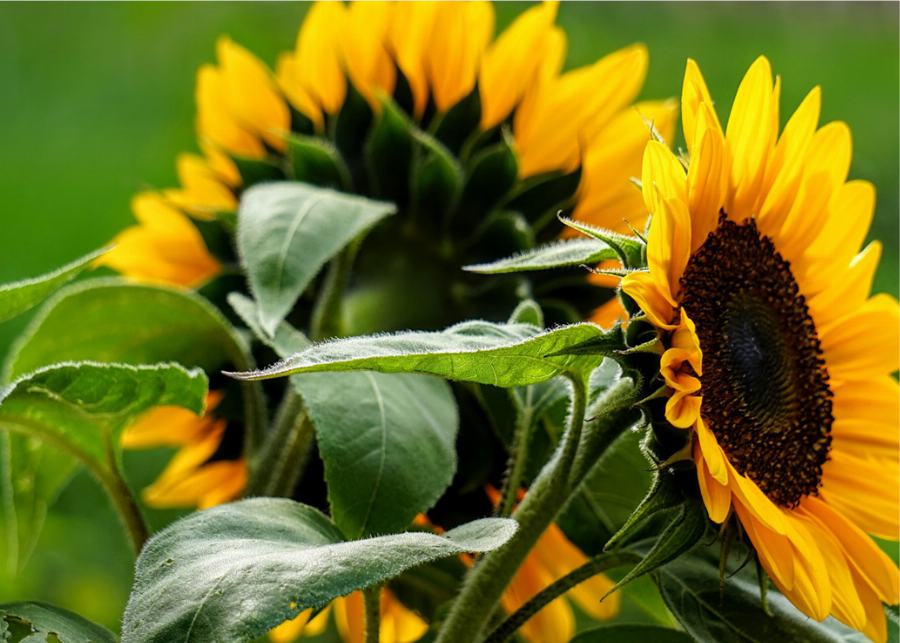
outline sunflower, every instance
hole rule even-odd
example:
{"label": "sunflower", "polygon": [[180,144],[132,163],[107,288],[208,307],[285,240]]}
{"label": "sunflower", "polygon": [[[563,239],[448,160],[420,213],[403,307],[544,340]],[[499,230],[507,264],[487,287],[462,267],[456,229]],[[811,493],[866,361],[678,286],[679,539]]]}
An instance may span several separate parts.
{"label": "sunflower", "polygon": [[[300,180],[396,202],[401,214],[370,234],[356,260],[358,268],[345,303],[346,334],[414,327],[442,327],[470,316],[504,319],[524,295],[539,300],[550,323],[592,317],[607,324],[622,313],[618,301],[578,268],[563,277],[536,275],[527,283],[516,277],[487,288],[483,277],[465,275],[459,267],[523,249],[562,232],[555,215],[561,209],[578,218],[621,230],[646,218],[640,194],[629,181],[639,171],[642,151],[652,129],[665,138],[673,135],[676,106],[673,100],[631,104],[644,82],[648,55],[643,45],[632,45],[581,68],[561,73],[566,47],[565,33],[555,25],[556,2],[529,7],[493,42],[494,8],[487,2],[443,3],[320,2],[310,6],[293,50],[280,55],[274,73],[248,51],[225,36],[216,43],[217,62],[199,68],[196,85],[196,127],[201,154],[183,154],[176,160],[179,187],[138,194],[131,205],[139,224],[123,231],[102,261],[130,279],[193,288],[210,287],[237,269],[231,240],[240,194],[255,183],[276,180]],[[221,460],[213,443],[236,432],[230,424],[226,431],[203,433],[201,439],[184,438],[179,454],[145,498],[152,502],[209,505],[209,498],[226,500],[238,494],[247,476],[242,460]],[[375,158],[370,139],[383,122],[396,123],[450,155],[465,181],[454,199],[422,200],[412,184],[423,149],[407,157]],[[162,445],[178,424],[169,410],[142,422],[149,436],[156,421]],[[312,148],[332,157],[332,172],[311,173],[302,153]],[[389,140],[389,150],[408,149],[410,141],[397,134]],[[377,170],[384,165],[401,184],[391,188]],[[213,481],[222,480],[225,491],[215,492]],[[376,320],[377,326],[360,326],[364,319]]]}
{"label": "sunflower", "polygon": [[651,217],[647,248],[648,270],[625,275],[621,289],[637,303],[665,342],[660,368],[669,392],[664,415],[672,425],[690,431],[700,491],[711,520],[722,523],[735,515],[773,583],[804,613],[820,621],[830,614],[879,642],[888,637],[882,603],[899,603],[898,569],[867,534],[898,540],[898,385],[891,375],[898,367],[898,302],[885,294],[869,295],[881,248],[875,241],[860,250],[873,215],[875,192],[871,183],[847,179],[851,158],[851,132],[841,121],[819,126],[821,91],[813,88],[779,133],[780,78],[773,79],[769,61],[761,57],[750,67],[739,88],[724,132],[697,64],[688,60],[682,94],[683,129],[690,157],[680,158],[658,142],[649,143],[643,157],[642,192]]}
{"label": "sunflower", "polygon": [[[558,211],[614,229],[640,224],[646,216],[639,194],[628,181],[638,173],[649,124],[667,139],[674,131],[675,101],[632,102],[644,83],[648,55],[643,45],[631,45],[584,67],[562,73],[566,47],[565,33],[554,24],[558,3],[550,2],[528,8],[494,41],[494,9],[488,2],[445,3],[321,2],[311,6],[299,31],[295,49],[279,56],[274,73],[248,51],[225,36],[216,44],[217,62],[200,67],[196,82],[197,132],[201,154],[185,154],[176,159],[180,186],[137,198],[132,206],[139,224],[122,232],[104,262],[131,279],[195,288],[231,270],[237,264],[227,244],[211,247],[209,230],[233,221],[242,191],[260,181],[299,180],[393,201],[401,208],[396,227],[371,236],[358,263],[362,275],[384,272],[384,256],[407,257],[387,279],[401,279],[414,269],[430,276],[429,290],[441,293],[442,319],[424,319],[417,326],[443,327],[477,310],[485,317],[484,301],[495,301],[500,287],[474,302],[484,289],[484,278],[461,284],[447,278],[461,266],[521,250],[559,234]],[[591,287],[591,298],[561,297],[562,288],[591,284],[581,270],[566,283],[542,284],[535,275],[529,295],[570,318],[582,319],[608,298],[608,291]],[[418,145],[426,137],[462,174],[456,194],[425,195],[415,180],[427,151]],[[415,134],[391,139],[384,159],[372,143],[373,133],[386,121]],[[310,168],[302,153],[311,147],[332,157],[334,166]],[[375,290],[384,297],[385,289],[361,279],[356,291]],[[411,326],[410,320],[395,320],[393,327]],[[390,164],[389,180],[379,173]],[[385,328],[353,328],[354,333]]]}

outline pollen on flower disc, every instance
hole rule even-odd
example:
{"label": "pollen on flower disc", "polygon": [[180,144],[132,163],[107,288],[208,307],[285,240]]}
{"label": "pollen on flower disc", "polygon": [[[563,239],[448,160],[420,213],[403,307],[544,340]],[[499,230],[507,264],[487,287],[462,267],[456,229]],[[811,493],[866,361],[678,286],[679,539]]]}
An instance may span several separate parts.
{"label": "pollen on flower disc", "polygon": [[736,470],[752,479],[771,500],[782,506],[795,506],[803,496],[816,493],[831,445],[832,395],[816,328],[788,263],[778,252],[771,240],[759,232],[753,220],[740,224],[721,216],[718,226],[689,261],[681,281],[683,307],[695,323],[703,355],[703,416]]}

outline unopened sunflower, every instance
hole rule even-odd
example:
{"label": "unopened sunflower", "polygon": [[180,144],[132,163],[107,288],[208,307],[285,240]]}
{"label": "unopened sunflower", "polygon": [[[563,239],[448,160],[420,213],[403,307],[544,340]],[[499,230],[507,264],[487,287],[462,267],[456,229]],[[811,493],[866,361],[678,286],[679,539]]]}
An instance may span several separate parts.
{"label": "unopened sunflower", "polygon": [[847,179],[852,155],[849,127],[838,121],[819,126],[821,90],[812,89],[779,134],[780,77],[773,79],[768,59],[758,58],[741,82],[724,131],[697,65],[689,60],[683,86],[682,116],[689,157],[681,158],[652,141],[644,154],[642,180],[643,197],[652,216],[647,247],[649,270],[628,274],[621,285],[665,339],[660,369],[670,394],[664,413],[670,424],[690,431],[700,489],[710,517],[719,524],[736,515],[773,583],[806,614],[820,621],[830,614],[879,642],[888,637],[882,604],[900,603],[897,568],[867,533],[892,540],[898,539],[898,385],[891,375],[898,367],[898,302],[890,296],[869,294],[881,249],[878,241],[861,248],[873,216],[875,192],[871,183]]}

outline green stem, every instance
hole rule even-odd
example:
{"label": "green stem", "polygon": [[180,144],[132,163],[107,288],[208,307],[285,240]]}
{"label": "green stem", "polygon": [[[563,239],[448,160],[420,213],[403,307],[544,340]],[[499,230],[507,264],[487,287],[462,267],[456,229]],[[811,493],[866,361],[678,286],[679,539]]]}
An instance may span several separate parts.
{"label": "green stem", "polygon": [[573,388],[572,407],[567,428],[557,451],[538,476],[512,517],[519,523],[519,528],[506,545],[488,554],[471,569],[435,643],[475,642],[489,620],[503,592],[534,545],[562,508],[569,495],[568,473],[576,454],[581,437],[586,405],[586,391],[584,381],[578,377],[570,377]]}
{"label": "green stem", "polygon": [[526,467],[532,421],[532,401],[533,389],[527,386],[524,403],[518,403],[515,394],[511,392],[511,396],[517,403],[517,417],[508,467],[500,504],[497,511],[497,515],[506,517],[511,514],[515,505]]}
{"label": "green stem", "polygon": [[331,262],[313,309],[310,322],[310,337],[314,342],[331,337],[337,337],[342,335],[341,306],[344,291],[349,280],[351,270],[359,245],[359,241],[354,241],[335,257]]}
{"label": "green stem", "polygon": [[92,468],[96,476],[107,492],[125,529],[136,555],[140,552],[149,537],[149,530],[139,506],[131,490],[125,481],[116,460],[115,450],[108,435],[106,441],[106,456],[108,470],[102,470],[98,467]]}
{"label": "green stem", "polygon": [[380,635],[380,602],[381,590],[380,586],[366,588],[363,592],[365,611],[365,643],[379,643]]}
{"label": "green stem", "polygon": [[639,562],[640,556],[631,552],[610,552],[601,554],[589,560],[584,564],[555,581],[530,599],[491,632],[486,639],[484,643],[502,643],[514,635],[516,631],[545,606],[574,587],[592,577],[609,569],[623,565]]}
{"label": "green stem", "polygon": [[266,441],[253,465],[245,492],[246,496],[290,497],[305,467],[314,435],[312,425],[305,411],[301,398],[289,384],[277,413],[273,426]]}

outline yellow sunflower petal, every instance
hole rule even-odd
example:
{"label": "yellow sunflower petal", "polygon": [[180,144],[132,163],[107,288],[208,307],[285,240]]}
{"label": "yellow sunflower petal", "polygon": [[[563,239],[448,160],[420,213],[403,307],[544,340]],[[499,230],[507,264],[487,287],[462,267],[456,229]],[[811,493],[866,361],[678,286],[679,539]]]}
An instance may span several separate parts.
{"label": "yellow sunflower petal", "polygon": [[182,188],[165,191],[164,196],[177,206],[187,211],[196,217],[210,219],[218,212],[234,211],[237,205],[237,199],[229,186],[224,183],[205,158],[189,154],[181,154],[177,160],[177,171]]}
{"label": "yellow sunflower petal", "polygon": [[545,47],[552,46],[550,34],[557,11],[558,2],[546,2],[522,12],[486,51],[479,73],[479,88],[482,110],[481,125],[484,130],[495,126],[507,117],[532,83],[545,55]]}
{"label": "yellow sunflower petal", "polygon": [[833,590],[829,579],[828,568],[816,541],[805,524],[792,515],[790,521],[792,529],[791,541],[793,548],[794,572],[794,586],[786,593],[792,602],[808,615],[820,621],[828,617],[833,601]]}
{"label": "yellow sunflower petal", "polygon": [[380,641],[399,643],[413,643],[421,638],[428,629],[428,624],[419,616],[404,605],[388,590],[382,590],[380,636]]}
{"label": "yellow sunflower petal", "polygon": [[211,65],[204,65],[198,70],[196,88],[197,118],[197,130],[201,141],[208,141],[229,153],[252,158],[261,158],[265,156],[265,148],[259,140],[238,118],[236,114],[231,111],[228,98],[229,94],[226,80],[222,71]]}
{"label": "yellow sunflower petal", "polygon": [[726,457],[725,460],[732,491],[746,509],[752,513],[756,520],[775,533],[782,535],[790,535],[790,527],[781,508],[771,501],[751,479],[737,472]]}
{"label": "yellow sunflower petal", "polygon": [[743,527],[750,539],[768,575],[784,591],[794,588],[795,574],[794,551],[789,538],[772,530],[741,502],[735,502],[733,505]]}
{"label": "yellow sunflower petal", "polygon": [[738,221],[755,214],[768,157],[775,143],[777,132],[777,104],[769,61],[761,55],[750,67],[740,85],[733,104],[726,129],[726,140],[731,161],[734,192],[731,203],[727,209],[729,215]]}
{"label": "yellow sunflower petal", "polygon": [[707,464],[700,451],[700,444],[695,444],[694,449],[694,460],[696,464],[698,481],[702,497],[710,519],[721,524],[728,517],[731,506],[731,492],[728,486],[720,484],[709,472]]}
{"label": "yellow sunflower petal", "polygon": [[342,2],[319,1],[313,4],[310,8],[299,31],[295,49],[296,78],[300,81],[301,88],[310,95],[320,107],[330,114],[337,113],[344,101],[346,93],[346,82],[341,63],[341,43],[346,15],[346,10]]}
{"label": "yellow sunflower petal", "polygon": [[341,39],[341,46],[348,75],[356,88],[369,102],[376,111],[381,108],[377,97],[379,92],[389,95],[394,91],[396,80],[395,66],[386,47],[393,7],[388,2],[370,1],[358,1],[352,3],[347,10],[345,25],[346,32]]}
{"label": "yellow sunflower petal", "polygon": [[860,630],[864,628],[867,621],[865,609],[859,597],[849,563],[834,533],[815,516],[801,507],[794,511],[795,519],[802,521],[823,557],[828,574],[832,593],[831,611],[834,616],[854,629]]}
{"label": "yellow sunflower petal", "polygon": [[557,78],[534,84],[527,89],[521,108],[517,111],[514,120],[514,132],[518,156],[520,177],[556,170],[571,172],[579,166],[584,145],[600,132],[603,125],[634,98],[643,81],[647,58],[646,49],[641,45],[635,45],[613,53],[591,65],[568,72]]}
{"label": "yellow sunflower petal", "polygon": [[871,290],[882,252],[882,244],[873,240],[862,252],[858,254],[842,272],[840,280],[832,283],[817,294],[808,299],[808,305],[818,326],[823,327],[858,308],[864,304]]}
{"label": "yellow sunflower petal", "polygon": [[312,121],[318,132],[324,128],[324,121],[321,109],[316,101],[304,85],[304,76],[302,63],[298,59],[294,52],[285,52],[280,55],[276,67],[276,79],[281,89],[295,109]]}
{"label": "yellow sunflower petal", "polygon": [[573,217],[599,226],[627,233],[629,225],[638,229],[642,228],[647,214],[640,189],[632,183],[632,179],[640,176],[644,148],[651,139],[651,128],[666,140],[672,141],[678,105],[675,100],[639,103],[619,113],[590,141],[583,160],[581,181],[578,200]]}
{"label": "yellow sunflower petal", "polygon": [[649,272],[634,272],[626,275],[622,280],[621,289],[637,303],[648,318],[656,327],[666,329],[673,329],[677,326],[671,322],[675,314],[673,306],[672,298],[667,281],[664,276],[658,276]]}
{"label": "yellow sunflower petal", "polygon": [[433,2],[398,3],[394,6],[391,26],[389,32],[390,45],[397,63],[408,83],[413,97],[414,113],[417,118],[423,115],[428,99],[428,73],[426,67],[426,62],[435,29],[437,13],[439,3]]}
{"label": "yellow sunflower petal", "polygon": [[822,500],[811,496],[804,499],[802,507],[819,520],[833,533],[851,564],[886,604],[893,605],[900,602],[900,574],[896,565],[868,535],[838,511]]}
{"label": "yellow sunflower petal", "polygon": [[692,153],[687,178],[687,192],[689,200],[692,224],[691,241],[691,253],[695,252],[716,227],[720,211],[725,204],[729,194],[730,168],[725,141],[710,107],[706,103],[702,103],[699,110],[695,135],[698,139],[692,147]]}
{"label": "yellow sunflower petal", "polygon": [[840,185],[832,196],[828,206],[829,214],[818,235],[809,248],[810,254],[830,259],[842,269],[840,257],[850,257],[857,253],[867,235],[874,215],[876,196],[875,188],[869,181],[855,180]]}
{"label": "yellow sunflower petal", "polygon": [[729,480],[729,467],[726,457],[712,432],[706,425],[701,417],[696,424],[696,433],[705,464],[712,478],[722,485],[727,485]]}
{"label": "yellow sunflower petal", "polygon": [[685,169],[673,153],[664,145],[657,141],[650,141],[645,148],[642,163],[642,173],[641,178],[644,200],[648,210],[654,214],[663,208],[662,201],[671,199],[687,203],[687,187]]}
{"label": "yellow sunflower petal", "polygon": [[[125,449],[135,449],[162,446],[178,446],[193,442],[214,429],[215,420],[197,414],[190,410],[174,406],[162,406],[153,408],[139,416],[136,420],[127,426],[122,435],[121,444]],[[218,405],[223,396],[222,391],[211,391],[207,394],[205,405],[207,413]]]}
{"label": "yellow sunflower petal", "polygon": [[836,421],[857,421],[863,423],[882,423],[900,430],[900,386],[892,376],[883,375],[878,377],[861,380],[852,380],[832,387],[834,392],[833,411]]}
{"label": "yellow sunflower petal", "polygon": [[[822,485],[820,489],[821,496],[832,506],[867,532],[886,539],[897,540],[900,535],[900,521],[896,509],[900,502],[900,464],[895,460],[861,458],[837,449],[832,449],[829,460],[823,465]],[[865,502],[860,502],[860,498],[865,498]]]}
{"label": "yellow sunflower petal", "polygon": [[102,257],[98,263],[111,267],[130,279],[138,281],[191,287],[201,284],[215,276],[221,269],[219,262],[210,254],[199,232],[185,215],[172,207],[158,195],[150,193],[141,193],[132,200],[132,209],[139,224],[122,231],[114,240],[115,247]]}
{"label": "yellow sunflower petal", "polygon": [[357,591],[334,601],[335,619],[338,631],[344,643],[365,643],[365,610],[362,592]]}
{"label": "yellow sunflower petal", "polygon": [[666,199],[657,194],[657,208],[651,220],[647,248],[647,259],[650,273],[665,281],[667,287],[663,294],[673,306],[681,290],[680,280],[690,257],[691,233],[691,220],[685,202],[677,199]]}
{"label": "yellow sunflower petal", "polygon": [[269,639],[275,643],[291,643],[299,638],[304,634],[307,622],[312,613],[312,609],[303,610],[296,618],[286,621],[269,631]]}
{"label": "yellow sunflower petal", "polygon": [[866,586],[855,570],[851,570],[855,580],[859,594],[865,609],[867,618],[867,626],[861,631],[873,641],[877,643],[886,643],[888,639],[887,624],[887,620],[883,604],[875,592]]}
{"label": "yellow sunflower petal", "polygon": [[217,42],[217,54],[220,62],[229,108],[240,121],[244,128],[254,132],[273,148],[283,152],[286,148],[285,134],[290,130],[290,114],[287,106],[276,88],[273,78],[262,62],[245,49],[224,36]]}
{"label": "yellow sunflower petal", "polygon": [[494,13],[492,5],[488,2],[474,1],[462,3],[442,3],[438,5],[435,21],[441,28],[435,29],[428,48],[427,70],[436,107],[443,113],[474,90],[478,69],[484,52],[493,34],[494,24]]}
{"label": "yellow sunflower petal", "polygon": [[694,60],[689,58],[687,62],[683,82],[681,104],[683,128],[685,139],[692,154],[693,152],[692,145],[697,140],[696,133],[696,126],[700,112],[705,104],[713,118],[708,125],[715,128],[721,132],[721,127],[705,81],[697,64]]}
{"label": "yellow sunflower petal", "polygon": [[790,210],[805,168],[806,155],[817,127],[821,108],[821,89],[817,86],[808,94],[788,121],[776,145],[766,172],[765,188],[766,194],[759,216],[760,229],[773,236],[782,226]]}
{"label": "yellow sunflower petal", "polygon": [[818,330],[829,374],[838,381],[848,379],[893,373],[900,365],[900,308],[896,299],[886,294],[880,294],[871,298],[855,311]]}
{"label": "yellow sunflower petal", "polygon": [[[565,598],[561,597],[548,604],[530,619],[520,630],[523,637],[531,643],[566,643],[574,633],[575,626],[573,613]],[[529,556],[522,565],[503,595],[501,601],[504,608],[508,613],[512,613],[554,580],[535,556]]]}

